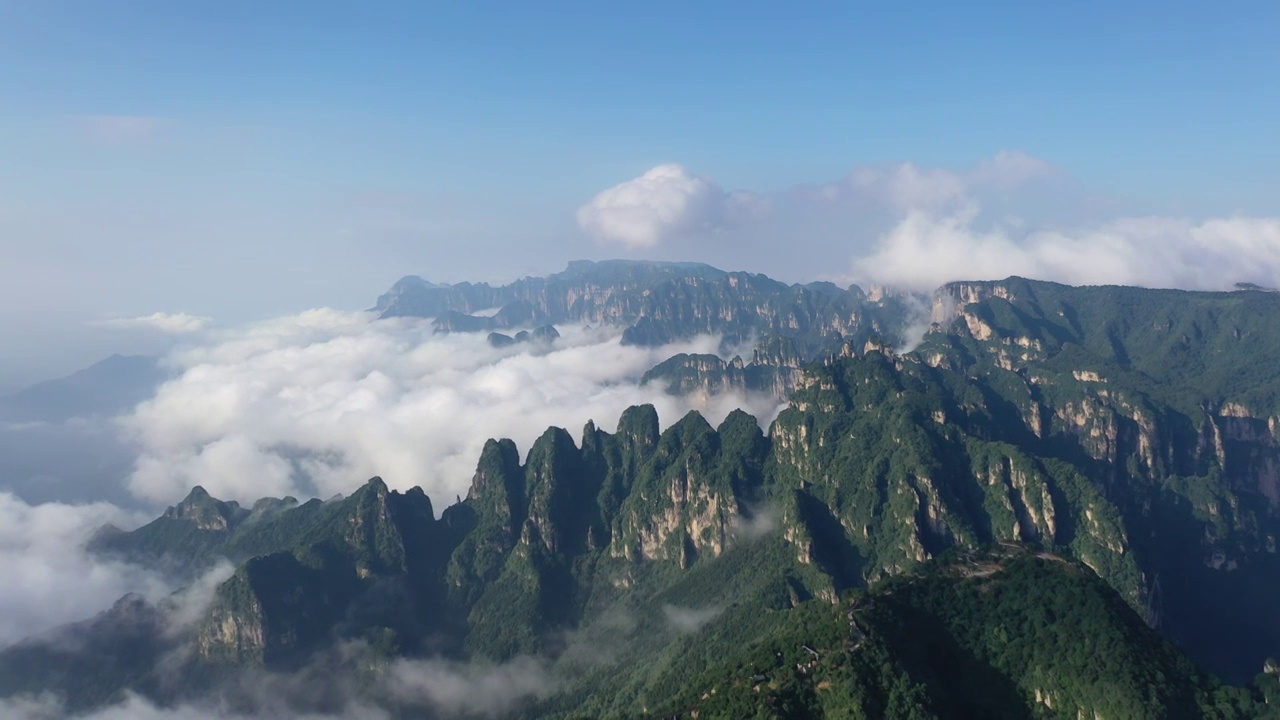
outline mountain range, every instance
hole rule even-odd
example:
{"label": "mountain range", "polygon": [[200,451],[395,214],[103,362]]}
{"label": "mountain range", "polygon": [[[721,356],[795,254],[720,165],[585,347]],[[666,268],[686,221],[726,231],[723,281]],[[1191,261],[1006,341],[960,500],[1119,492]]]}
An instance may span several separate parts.
{"label": "mountain range", "polygon": [[[495,332],[497,344],[507,344],[499,330],[569,323],[614,325],[622,328],[623,345],[658,346],[708,333],[720,337],[720,353],[727,356],[676,356],[654,368],[644,379],[672,392],[742,390],[770,393],[781,399],[793,388],[801,364],[837,352],[848,343],[859,347],[876,337],[900,346],[908,342],[912,318],[928,310],[919,297],[877,288],[868,294],[855,285],[842,288],[828,281],[789,285],[760,274],[728,272],[698,263],[665,263],[613,260],[600,262],[574,261],[562,272],[543,277],[528,277],[497,288],[483,283],[436,284],[415,276],[401,278],[372,308],[381,317],[428,317],[440,332]],[[734,351],[750,353],[748,361],[734,356]]]}
{"label": "mountain range", "polygon": [[[699,264],[573,263],[566,272],[497,287],[403,279],[376,304],[382,316],[432,316],[441,332],[493,332],[571,322],[625,326],[624,342],[659,344],[704,333],[722,335],[724,348],[751,345],[753,359],[677,355],[645,376],[658,392],[747,388],[787,395],[788,406],[767,429],[739,410],[714,427],[696,413],[662,423],[651,405],[627,409],[611,433],[590,422],[577,434],[551,427],[523,454],[509,439],[486,443],[466,497],[440,508],[419,489],[396,493],[375,477],[344,498],[265,498],[246,508],[196,489],[150,524],[129,532],[104,527],[92,541],[93,552],[185,573],[193,583],[222,566],[211,596],[196,604],[185,595],[154,604],[130,595],[96,618],[0,651],[0,695],[57,691],[74,711],[99,707],[134,691],[165,705],[218,700],[254,712],[255,695],[234,690],[253,677],[329,678],[323,690],[300,679],[281,691],[299,712],[370,701],[404,716],[625,717],[1275,717],[1280,691],[1280,617],[1273,608],[1280,589],[1280,364],[1280,295],[1248,288],[1222,293],[1069,286],[1023,279],[948,284],[926,299],[824,284],[791,285]],[[498,677],[485,695],[450,704],[412,679],[441,671]],[[924,317],[922,339],[905,328]]]}

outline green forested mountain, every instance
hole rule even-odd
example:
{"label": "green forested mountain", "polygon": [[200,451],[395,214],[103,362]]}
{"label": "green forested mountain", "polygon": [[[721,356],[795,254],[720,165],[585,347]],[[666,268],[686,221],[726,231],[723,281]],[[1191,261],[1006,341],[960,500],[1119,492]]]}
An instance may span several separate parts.
{"label": "green forested mountain", "polygon": [[[1280,716],[1261,690],[1225,687],[1204,673],[1149,627],[1087,567],[1050,553],[1007,544],[979,553],[953,553],[878,584],[870,593],[855,593],[836,604],[810,603],[772,618],[769,630],[685,687],[673,706],[673,716],[708,718],[788,717],[871,718],[1036,717],[1213,718]],[[1274,689],[1275,679],[1265,675],[1258,683]]]}
{"label": "green forested mountain", "polygon": [[[736,411],[715,428],[694,412],[662,430],[652,406],[630,408],[610,433],[589,423],[578,438],[552,427],[523,456],[508,439],[486,444],[466,498],[437,514],[422,491],[392,492],[376,477],[348,497],[326,501],[262,500],[249,509],[215,500],[199,489],[156,521],[134,532],[103,531],[94,549],[193,572],[226,556],[238,567],[177,641],[187,648],[177,682],[159,683],[140,659],[165,653],[165,645],[132,640],[129,662],[96,678],[91,691],[71,683],[38,639],[0,654],[0,664],[24,662],[25,672],[4,674],[4,693],[61,689],[78,705],[98,704],[128,686],[168,702],[207,691],[246,667],[290,673],[335,644],[359,648],[360,669],[387,667],[401,657],[440,657],[489,664],[533,658],[546,675],[546,689],[507,709],[530,717],[816,717],[1263,717],[1277,700],[1275,674],[1256,675],[1280,650],[1276,537],[1280,530],[1280,366],[1269,360],[1280,339],[1280,296],[1263,292],[1203,293],[1067,286],[1014,279],[947,285],[934,296],[933,327],[913,352],[897,354],[876,339],[850,341],[798,373],[790,403],[765,434],[749,415]],[[668,369],[667,380],[727,365],[693,356]],[[354,691],[384,698],[373,678]]]}

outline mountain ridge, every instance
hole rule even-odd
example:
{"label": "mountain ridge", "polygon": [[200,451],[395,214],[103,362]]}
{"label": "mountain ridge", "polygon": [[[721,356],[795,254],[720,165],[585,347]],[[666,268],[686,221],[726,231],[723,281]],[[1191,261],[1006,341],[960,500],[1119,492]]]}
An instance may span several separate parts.
{"label": "mountain ridge", "polygon": [[[531,701],[533,716],[626,715],[625,707],[676,712],[697,706],[724,655],[759,642],[870,588],[885,587],[954,556],[1018,544],[1060,559],[1106,585],[1106,627],[1123,627],[1136,666],[1176,667],[1203,693],[1132,706],[1202,713],[1214,686],[1206,671],[1243,686],[1280,651],[1280,626],[1269,609],[1279,588],[1277,473],[1280,462],[1280,370],[1265,360],[1280,342],[1280,298],[1268,293],[1179,294],[1130,288],[1092,289],[1014,279],[947,285],[934,294],[933,323],[912,352],[898,353],[875,335],[843,341],[807,365],[782,347],[766,350],[798,371],[788,404],[766,432],[747,413],[733,412],[715,428],[695,412],[662,429],[653,406],[630,407],[610,433],[589,421],[578,437],[551,427],[522,454],[509,439],[485,443],[467,497],[436,512],[422,490],[392,491],[377,477],[349,496],[324,502],[264,499],[248,510],[197,491],[143,529],[99,535],[94,550],[198,569],[226,556],[238,565],[198,624],[192,668],[288,670],[335,642],[360,643],[375,664],[422,656],[493,664],[540,657],[562,678],[554,696]],[[840,686],[836,696],[927,718],[961,690],[910,660],[917,646],[887,639],[878,651],[901,671],[860,674],[863,691]],[[1012,664],[992,660],[991,678],[1007,689],[1001,700],[1035,716],[1079,706],[1087,670],[1073,665],[1049,685],[1015,674]],[[958,632],[930,597],[963,597],[968,579],[949,576],[904,613],[928,612],[950,652],[993,653],[982,637]],[[1187,670],[1137,633],[1137,627],[1153,627],[1207,670]],[[1221,717],[1232,717],[1270,691],[1257,679],[1250,689],[1227,691]],[[582,664],[581,637],[611,649],[606,659]],[[814,708],[812,688],[793,677],[797,707]],[[997,620],[978,611],[973,621],[995,631]],[[1115,691],[1132,702],[1133,679]],[[608,700],[590,697],[591,688],[610,690]],[[1102,584],[1080,591],[1097,598]]]}

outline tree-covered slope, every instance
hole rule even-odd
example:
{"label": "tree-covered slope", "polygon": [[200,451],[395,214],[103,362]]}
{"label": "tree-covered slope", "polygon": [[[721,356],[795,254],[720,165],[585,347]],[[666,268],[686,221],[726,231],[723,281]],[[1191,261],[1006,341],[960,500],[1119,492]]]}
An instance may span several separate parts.
{"label": "tree-covered slope", "polygon": [[1260,689],[1225,687],[1204,673],[1149,627],[1090,569],[1061,557],[1004,544],[989,551],[951,555],[881,583],[836,605],[812,603],[793,611],[776,613],[760,624],[773,626],[762,637],[738,649],[712,670],[690,681],[668,707],[669,717],[736,718],[1259,718],[1280,716]]}
{"label": "tree-covered slope", "polygon": [[[944,716],[957,703],[980,714],[996,708],[1031,718],[1091,708],[1101,717],[1174,715],[1225,702],[1228,713],[1255,696],[1219,690],[1206,671],[1243,685],[1280,649],[1280,565],[1275,550],[1280,528],[1279,369],[1266,354],[1280,338],[1280,295],[1250,292],[1213,294],[1063,286],[1015,280],[948,285],[936,295],[933,327],[914,352],[895,354],[877,339],[850,341],[801,373],[789,404],[766,433],[745,413],[735,412],[715,428],[694,412],[663,429],[652,406],[631,407],[610,433],[589,422],[579,439],[552,427],[522,455],[509,439],[486,444],[466,498],[436,515],[422,491],[392,492],[376,478],[348,497],[327,501],[261,500],[249,510],[199,491],[139,531],[100,533],[94,548],[142,561],[198,569],[226,556],[238,566],[191,631],[188,673],[202,679],[245,666],[287,671],[334,643],[365,647],[373,667],[401,656],[497,663],[534,657],[548,664],[557,691],[529,706],[533,716],[622,716],[692,708],[689,683],[777,633],[825,632],[820,619],[845,613],[840,597],[886,582],[870,601],[883,620],[862,646],[875,662],[825,689],[799,683],[792,694],[764,692],[754,680],[742,691],[768,698],[804,713],[856,707],[914,717]],[[955,565],[916,577],[921,562],[1002,543],[1033,543],[1053,555],[991,559],[998,582]],[[689,356],[668,367],[676,381],[704,371],[739,372],[738,365]],[[75,689],[33,669],[22,687]],[[1141,627],[1143,621],[1189,655],[1194,666]],[[990,682],[993,706],[963,693]],[[149,687],[137,675],[119,676],[119,687]],[[797,353],[778,344],[774,353],[794,367]],[[1076,662],[1090,652],[1109,674]],[[964,667],[951,678],[932,657]],[[1059,626],[1083,633],[1084,651]],[[1076,597],[1081,608],[1060,606],[1057,596]],[[1015,625],[992,624],[1004,615],[1024,618]],[[641,269],[609,267],[627,278]],[[694,276],[724,279],[706,268]]]}

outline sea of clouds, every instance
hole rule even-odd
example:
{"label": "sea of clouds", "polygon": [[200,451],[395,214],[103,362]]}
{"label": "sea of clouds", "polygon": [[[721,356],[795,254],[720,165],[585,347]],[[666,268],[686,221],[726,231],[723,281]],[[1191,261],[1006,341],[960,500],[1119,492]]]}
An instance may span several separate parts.
{"label": "sea of clouds", "polygon": [[[160,314],[108,323],[119,328],[153,327],[176,338],[163,360],[169,378],[152,397],[112,419],[76,420],[96,438],[115,437],[110,461],[94,478],[45,492],[58,477],[0,477],[0,562],[10,581],[0,587],[0,646],[91,616],[130,591],[161,600],[178,588],[158,572],[88,555],[83,544],[103,524],[134,528],[199,484],[220,499],[249,503],[263,496],[323,497],[349,492],[375,474],[398,490],[421,485],[439,510],[466,493],[482,445],[489,437],[511,437],[524,452],[549,425],[576,431],[589,420],[609,430],[627,406],[653,402],[665,427],[695,409],[715,423],[740,406],[767,425],[779,409],[774,398],[742,395],[672,396],[638,383],[643,372],[677,352],[717,352],[719,337],[703,337],[658,348],[624,347],[617,327],[562,326],[555,345],[492,348],[483,334],[435,334],[428,319],[378,320],[366,313],[320,309],[229,328],[199,316]],[[947,281],[1019,275],[1078,284],[1111,283],[1222,290],[1239,281],[1280,286],[1280,219],[1248,216],[1193,218],[1103,202],[1073,184],[1058,167],[1023,153],[1010,151],[963,170],[901,165],[857,168],[837,181],[766,192],[731,191],[677,164],[662,165],[595,195],[575,215],[584,234],[634,257],[678,257],[724,263],[724,257],[746,258],[740,268],[810,278],[822,267],[829,278],[928,291]],[[385,675],[389,697],[444,713],[497,714],[548,689],[547,667],[538,658],[491,666],[404,660]],[[234,706],[208,705],[160,708],[134,696],[92,718],[224,718],[247,717]],[[56,697],[0,701],[0,716],[30,720],[64,716]],[[674,627],[691,631],[714,618],[718,608],[667,608],[666,619]],[[262,695],[262,708],[305,678],[291,675],[256,683],[245,691]],[[61,437],[59,428],[12,428],[14,443]],[[384,709],[347,704],[338,712],[349,717],[385,717]],[[764,514],[759,533],[772,528]]]}
{"label": "sea of clouds", "polygon": [[510,437],[524,451],[552,424],[576,434],[589,419],[610,430],[627,406],[654,403],[664,427],[695,409],[716,424],[735,408],[745,408],[767,425],[780,408],[773,397],[728,394],[676,396],[638,382],[646,369],[678,352],[716,352],[720,339],[708,336],[653,349],[622,345],[619,327],[560,326],[561,337],[550,346],[523,344],[500,349],[490,347],[484,334],[437,334],[427,318],[378,319],[367,313],[320,309],[261,322],[189,333],[163,359],[169,377],[150,398],[116,418],[91,421],[96,433],[116,432],[119,452],[133,453],[133,464],[95,481],[93,493],[123,492],[128,502],[29,502],[13,492],[0,492],[0,562],[11,581],[0,588],[0,646],[94,615],[131,591],[157,601],[178,588],[157,571],[93,556],[83,550],[91,534],[107,523],[126,529],[140,526],[199,484],[217,498],[249,503],[263,496],[328,497],[348,493],[376,474],[394,488],[424,487],[439,511],[466,494],[484,441],[491,437]]}
{"label": "sea of clouds", "polygon": [[588,419],[609,430],[629,405],[656,404],[662,423],[669,424],[695,409],[717,424],[734,408],[746,408],[767,425],[779,408],[774,398],[741,395],[673,396],[638,383],[645,370],[678,352],[715,353],[719,338],[707,336],[662,347],[645,348],[622,345],[619,327],[561,326],[561,337],[549,348],[526,343],[496,350],[481,333],[433,334],[429,320],[414,318],[375,320],[368,314],[324,309],[208,334],[203,341],[178,347],[166,359],[177,376],[118,422],[141,452],[127,486],[138,497],[161,504],[173,502],[195,485],[201,485],[216,497],[248,502],[264,496],[328,496],[348,492],[375,474],[394,488],[422,487],[440,508],[466,493],[484,441],[492,437],[510,437],[524,450],[549,426],[565,427],[576,436]]}

